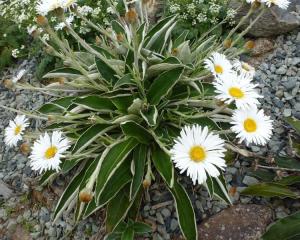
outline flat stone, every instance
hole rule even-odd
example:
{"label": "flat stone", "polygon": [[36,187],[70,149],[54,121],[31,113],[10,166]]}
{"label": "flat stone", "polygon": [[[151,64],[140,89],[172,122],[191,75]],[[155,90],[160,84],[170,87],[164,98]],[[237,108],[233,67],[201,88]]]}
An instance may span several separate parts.
{"label": "flat stone", "polygon": [[292,113],[292,110],[290,109],[284,109],[283,113],[284,117],[290,117]]}
{"label": "flat stone", "polygon": [[243,182],[244,184],[249,186],[252,185],[259,183],[259,182],[256,178],[249,176],[246,175],[243,180]]}
{"label": "flat stone", "polygon": [[224,210],[208,219],[200,224],[199,229],[199,240],[242,240],[258,240],[262,235],[265,231],[266,227],[271,223],[272,219],[272,210],[265,206],[257,205],[253,204],[245,205],[239,204]]}

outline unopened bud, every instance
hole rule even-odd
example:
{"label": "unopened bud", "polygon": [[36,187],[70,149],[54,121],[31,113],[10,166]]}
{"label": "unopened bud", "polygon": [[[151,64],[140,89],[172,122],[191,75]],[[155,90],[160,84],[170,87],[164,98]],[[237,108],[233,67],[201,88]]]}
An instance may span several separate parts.
{"label": "unopened bud", "polygon": [[255,46],[255,42],[251,40],[250,40],[246,42],[244,46],[245,49],[248,50],[252,50]]}
{"label": "unopened bud", "polygon": [[6,81],[5,79],[3,83],[4,87],[5,87],[9,89],[12,89],[14,85],[13,81],[10,79],[6,79]]}
{"label": "unopened bud", "polygon": [[254,1],[251,7],[254,9],[258,9],[261,5],[261,2],[256,0],[257,1]]}
{"label": "unopened bud", "polygon": [[65,77],[59,77],[55,79],[56,81],[57,82],[62,85],[65,83],[66,79]]}
{"label": "unopened bud", "polygon": [[57,8],[53,11],[56,16],[61,19],[62,18],[64,14],[64,10],[61,8]]}
{"label": "unopened bud", "polygon": [[46,46],[44,49],[47,54],[51,55],[55,52],[54,51],[53,47],[50,46]]}
{"label": "unopened bud", "polygon": [[126,11],[125,17],[126,21],[131,24],[132,24],[136,23],[138,15],[137,14],[134,8],[130,8],[128,11],[127,13]]}
{"label": "unopened bud", "polygon": [[36,20],[37,24],[41,26],[42,27],[46,27],[48,25],[48,21],[46,17],[40,15],[36,17]]}
{"label": "unopened bud", "polygon": [[232,40],[230,39],[226,39],[224,42],[224,46],[226,49],[230,48],[232,44]]}
{"label": "unopened bud", "polygon": [[151,183],[152,182],[148,180],[150,179],[145,179],[143,182],[143,187],[144,189],[148,189],[150,187]]}
{"label": "unopened bud", "polygon": [[123,42],[124,38],[123,34],[119,33],[117,35],[117,39],[119,42]]}
{"label": "unopened bud", "polygon": [[93,197],[93,195],[91,191],[92,190],[87,189],[83,189],[80,193],[79,196],[79,200],[82,202],[87,203],[91,201]]}
{"label": "unopened bud", "polygon": [[55,117],[51,115],[48,116],[48,121],[51,122],[53,122],[55,119]]}
{"label": "unopened bud", "polygon": [[30,145],[28,143],[24,143],[20,145],[20,150],[23,155],[28,155],[30,151]]}
{"label": "unopened bud", "polygon": [[216,101],[216,105],[220,107],[224,105],[226,103],[224,101],[218,100]]}
{"label": "unopened bud", "polygon": [[178,50],[177,48],[173,48],[171,53],[173,54],[171,55],[177,56],[179,51]]}
{"label": "unopened bud", "polygon": [[101,43],[101,38],[98,36],[96,36],[95,41],[96,45],[100,45]]}

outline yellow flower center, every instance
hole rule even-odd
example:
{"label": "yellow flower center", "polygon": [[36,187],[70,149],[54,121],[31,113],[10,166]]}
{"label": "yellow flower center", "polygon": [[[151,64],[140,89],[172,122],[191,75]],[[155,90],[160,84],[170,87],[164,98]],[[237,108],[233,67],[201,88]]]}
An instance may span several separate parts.
{"label": "yellow flower center", "polygon": [[251,133],[256,131],[257,130],[257,126],[256,122],[252,119],[251,118],[247,118],[244,122],[244,128],[247,132]]}
{"label": "yellow flower center", "polygon": [[56,148],[58,147],[52,146],[48,148],[45,153],[45,157],[46,159],[50,159],[54,157],[56,154],[58,149]]}
{"label": "yellow flower center", "polygon": [[21,125],[17,125],[15,128],[14,134],[16,135],[20,134],[22,126],[21,128]]}
{"label": "yellow flower center", "polygon": [[235,87],[231,87],[229,90],[229,94],[233,97],[237,99],[240,99],[244,97],[244,93],[243,92],[240,88]]}
{"label": "yellow flower center", "polygon": [[206,156],[206,153],[204,148],[200,146],[195,146],[193,147],[192,147],[189,154],[190,154],[190,158],[195,162],[200,162],[204,160],[205,160]]}
{"label": "yellow flower center", "polygon": [[214,68],[216,73],[218,74],[222,74],[224,71],[222,67],[223,66],[217,65],[215,65]]}

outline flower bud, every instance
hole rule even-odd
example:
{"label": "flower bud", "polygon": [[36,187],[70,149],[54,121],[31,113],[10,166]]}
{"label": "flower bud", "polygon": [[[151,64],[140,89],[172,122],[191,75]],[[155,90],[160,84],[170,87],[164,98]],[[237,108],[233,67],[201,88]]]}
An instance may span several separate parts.
{"label": "flower bud", "polygon": [[23,155],[28,155],[30,151],[30,145],[29,144],[25,142],[26,143],[22,143],[20,146],[20,150]]}
{"label": "flower bud", "polygon": [[149,182],[149,179],[145,179],[143,182],[143,187],[144,189],[148,189],[149,188],[151,184],[151,179]]}
{"label": "flower bud", "polygon": [[120,33],[119,34],[118,32],[117,37],[118,42],[123,42],[124,38],[124,35]]}
{"label": "flower bud", "polygon": [[101,43],[101,38],[98,36],[96,36],[95,41],[96,45],[100,45]]}
{"label": "flower bud", "polygon": [[93,197],[93,195],[91,191],[92,190],[90,190],[86,188],[82,190],[79,194],[79,200],[82,202],[87,203],[91,201]]}
{"label": "flower bud", "polygon": [[230,48],[232,44],[232,40],[230,39],[226,39],[224,42],[224,46],[226,49]]}
{"label": "flower bud", "polygon": [[255,46],[255,42],[251,40],[250,40],[246,42],[244,46],[245,49],[248,50],[252,50]]}
{"label": "flower bud", "polygon": [[256,0],[257,1],[254,1],[251,7],[254,9],[258,9],[261,5],[261,2]]}
{"label": "flower bud", "polygon": [[46,17],[40,15],[36,17],[36,20],[37,24],[41,26],[41,27],[45,27],[48,26],[48,21]]}
{"label": "flower bud", "polygon": [[9,88],[7,89],[12,89],[14,85],[13,81],[10,79],[5,79],[3,83],[4,87]]}
{"label": "flower bud", "polygon": [[126,21],[131,24],[132,24],[136,23],[138,15],[137,14],[134,8],[130,8],[128,11],[127,13],[126,11],[125,17]]}

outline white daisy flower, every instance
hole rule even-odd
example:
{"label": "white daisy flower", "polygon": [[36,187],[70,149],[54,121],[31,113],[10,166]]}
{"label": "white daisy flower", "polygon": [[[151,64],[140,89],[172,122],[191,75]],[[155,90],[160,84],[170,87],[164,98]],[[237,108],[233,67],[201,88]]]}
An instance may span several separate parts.
{"label": "white daisy flower", "polygon": [[40,0],[37,4],[36,9],[37,13],[43,16],[45,16],[50,12],[62,6],[61,5],[60,1],[62,0]]}
{"label": "white daisy flower", "polygon": [[226,166],[224,158],[226,149],[224,147],[224,140],[217,135],[208,132],[208,128],[206,127],[202,128],[201,126],[197,125],[191,126],[186,126],[182,129],[179,137],[175,140],[175,144],[171,150],[171,158],[177,168],[181,169],[180,174],[186,171],[188,176],[193,180],[193,184],[201,184],[205,182],[207,178],[207,174],[212,177],[218,177],[220,174],[220,170],[224,170]]}
{"label": "white daisy flower", "polygon": [[253,143],[259,145],[266,145],[267,141],[271,138],[273,126],[272,125],[273,120],[270,120],[270,117],[265,115],[263,110],[259,110],[255,107],[247,110],[239,109],[234,111],[231,124],[235,125],[231,127],[232,131],[236,133],[238,138],[240,139],[240,142],[245,141],[247,145]]}
{"label": "white daisy flower", "polygon": [[219,54],[221,53],[214,52],[210,58],[205,60],[204,62],[205,64],[205,68],[211,71],[214,76],[219,76],[224,75],[228,73],[232,72],[232,65],[229,60],[228,60],[224,54]]}
{"label": "white daisy flower", "polygon": [[216,94],[217,92],[216,98],[228,104],[235,102],[236,108],[247,108],[258,105],[260,104],[257,98],[261,98],[262,96],[258,94],[255,88],[258,84],[252,84],[251,81],[253,79],[248,76],[244,75],[238,75],[235,73],[231,73],[233,74],[228,74],[224,76],[219,77],[219,80],[213,83],[216,89]]}
{"label": "white daisy flower", "polygon": [[70,147],[70,143],[68,139],[67,139],[62,136],[62,132],[58,131],[53,131],[51,138],[46,131],[45,135],[41,135],[39,139],[34,143],[30,157],[31,160],[30,163],[32,169],[41,173],[48,170],[54,170],[58,171],[60,168],[61,158],[64,157],[63,153]]}
{"label": "white daisy flower", "polygon": [[249,65],[248,63],[240,61],[237,59],[236,58],[233,62],[233,67],[235,70],[239,72],[239,74],[244,75],[246,75],[250,77],[248,78],[253,78],[255,74],[255,68]]}
{"label": "white daisy flower", "polygon": [[4,140],[6,145],[10,147],[16,146],[19,140],[22,140],[23,130],[24,132],[25,128],[29,126],[29,124],[28,119],[24,116],[26,115],[17,115],[15,119],[10,121],[9,124],[9,125],[5,130],[5,136]]}
{"label": "white daisy flower", "polygon": [[246,2],[251,4],[255,2],[261,2],[261,0],[246,0]]}
{"label": "white daisy flower", "polygon": [[260,0],[264,3],[269,7],[270,7],[273,5],[279,6],[278,7],[283,9],[287,9],[290,3],[290,1],[286,0]]}

